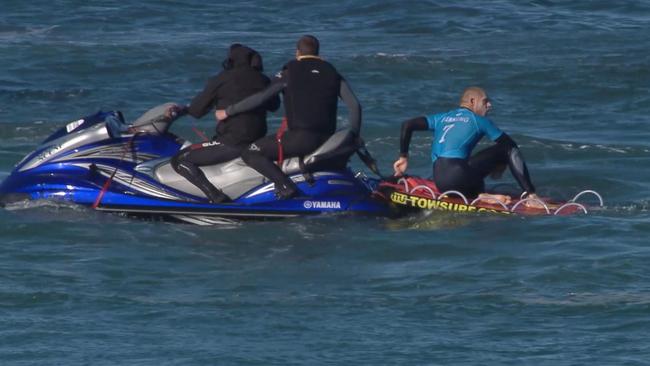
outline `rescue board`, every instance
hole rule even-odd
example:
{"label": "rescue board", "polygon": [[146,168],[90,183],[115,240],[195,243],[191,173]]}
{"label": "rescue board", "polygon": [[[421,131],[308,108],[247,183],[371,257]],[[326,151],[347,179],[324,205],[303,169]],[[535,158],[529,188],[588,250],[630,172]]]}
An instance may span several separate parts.
{"label": "rescue board", "polygon": [[570,200],[566,201],[556,200],[545,197],[539,199],[522,196],[518,198],[512,198],[510,203],[506,204],[494,198],[486,197],[480,197],[470,200],[460,192],[452,191],[440,192],[433,181],[413,176],[404,177],[381,181],[373,193],[376,198],[387,201],[394,209],[405,211],[430,210],[463,213],[490,213],[504,215],[524,215],[528,216],[551,215],[565,215],[586,214],[594,207],[577,201],[582,198],[591,195],[597,199],[599,208],[604,206],[602,195],[592,190],[585,190],[578,193]]}

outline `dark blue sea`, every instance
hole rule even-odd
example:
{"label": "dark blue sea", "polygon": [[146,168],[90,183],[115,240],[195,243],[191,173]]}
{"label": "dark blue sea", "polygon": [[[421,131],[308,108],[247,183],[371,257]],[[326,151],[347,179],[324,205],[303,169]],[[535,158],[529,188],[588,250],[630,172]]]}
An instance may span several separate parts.
{"label": "dark blue sea", "polygon": [[[650,365],[650,140],[650,2],[638,0],[352,1],[144,1],[2,0],[0,14],[0,179],[4,179],[18,161],[63,124],[100,110],[120,110],[131,121],[153,106],[170,101],[188,103],[210,75],[216,74],[231,42],[242,42],[260,51],[270,75],[292,58],[297,37],[310,32],[321,40],[321,54],[344,74],[363,105],[363,136],[386,173],[397,156],[400,124],[406,119],[454,108],[463,87],[482,85],[493,99],[492,119],[519,143],[539,191],[567,199],[584,188],[601,192],[606,206],[585,216],[506,217],[430,214],[399,219],[343,217],[322,217],[204,227],[156,221],[138,220],[58,203],[43,202],[0,210],[0,365]],[[410,173],[430,175],[429,135],[421,133],[413,139]],[[180,119],[172,132],[197,142],[192,126],[211,133],[215,123],[210,115],[200,120]],[[278,125],[281,114],[270,117],[271,131]],[[363,171],[364,167],[356,158],[351,166]]]}

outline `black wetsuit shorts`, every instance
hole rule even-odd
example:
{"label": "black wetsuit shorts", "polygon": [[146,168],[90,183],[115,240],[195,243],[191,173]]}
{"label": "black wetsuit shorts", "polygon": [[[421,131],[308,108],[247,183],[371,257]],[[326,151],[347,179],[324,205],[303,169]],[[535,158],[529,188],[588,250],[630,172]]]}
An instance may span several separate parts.
{"label": "black wetsuit shorts", "polygon": [[468,159],[452,158],[437,158],[433,166],[433,174],[436,185],[441,192],[449,190],[458,190],[470,199],[485,191],[484,180],[489,174],[498,169],[504,169],[508,164],[508,149],[501,145],[495,145],[480,151]]}

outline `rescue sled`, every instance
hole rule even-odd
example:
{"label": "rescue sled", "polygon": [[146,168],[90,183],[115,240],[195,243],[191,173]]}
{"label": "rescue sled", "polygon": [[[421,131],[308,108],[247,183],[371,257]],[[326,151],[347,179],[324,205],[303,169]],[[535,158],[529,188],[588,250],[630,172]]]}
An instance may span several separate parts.
{"label": "rescue sled", "polygon": [[508,205],[494,198],[486,198],[478,197],[471,200],[460,192],[451,190],[443,192],[439,190],[433,181],[413,176],[405,176],[400,178],[383,179],[377,186],[373,193],[374,197],[388,203],[394,211],[404,213],[426,210],[444,211],[462,213],[490,213],[504,215],[525,215],[529,216],[550,215],[565,215],[586,214],[596,206],[578,202],[578,200],[590,195],[596,198],[599,207],[603,207],[604,203],[601,195],[593,190],[585,190],[578,193],[570,200],[566,201],[555,200],[550,198],[538,198],[526,197],[525,193],[518,198],[513,198]]}

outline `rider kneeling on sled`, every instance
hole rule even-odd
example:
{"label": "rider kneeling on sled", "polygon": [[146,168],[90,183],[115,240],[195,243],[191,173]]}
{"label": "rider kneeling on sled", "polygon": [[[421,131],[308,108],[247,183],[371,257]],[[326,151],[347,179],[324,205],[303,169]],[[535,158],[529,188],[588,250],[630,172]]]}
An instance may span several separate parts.
{"label": "rider kneeling on sled", "polygon": [[[538,199],[522,155],[517,145],[507,134],[503,132],[486,116],[492,105],[485,91],[478,87],[468,87],[462,94],[459,108],[447,112],[414,118],[403,122],[401,129],[400,144],[400,157],[393,165],[396,177],[403,175],[408,168],[408,153],[412,132],[420,130],[433,130],[432,152],[433,172],[435,183],[440,191],[456,190],[471,198],[478,197],[496,199],[507,205],[511,200],[510,196],[483,193],[485,189],[484,180],[488,175],[499,177],[507,165],[520,186],[527,194],[527,198]],[[485,134],[496,144],[471,155],[472,150]],[[535,205],[531,199],[528,205]]]}

